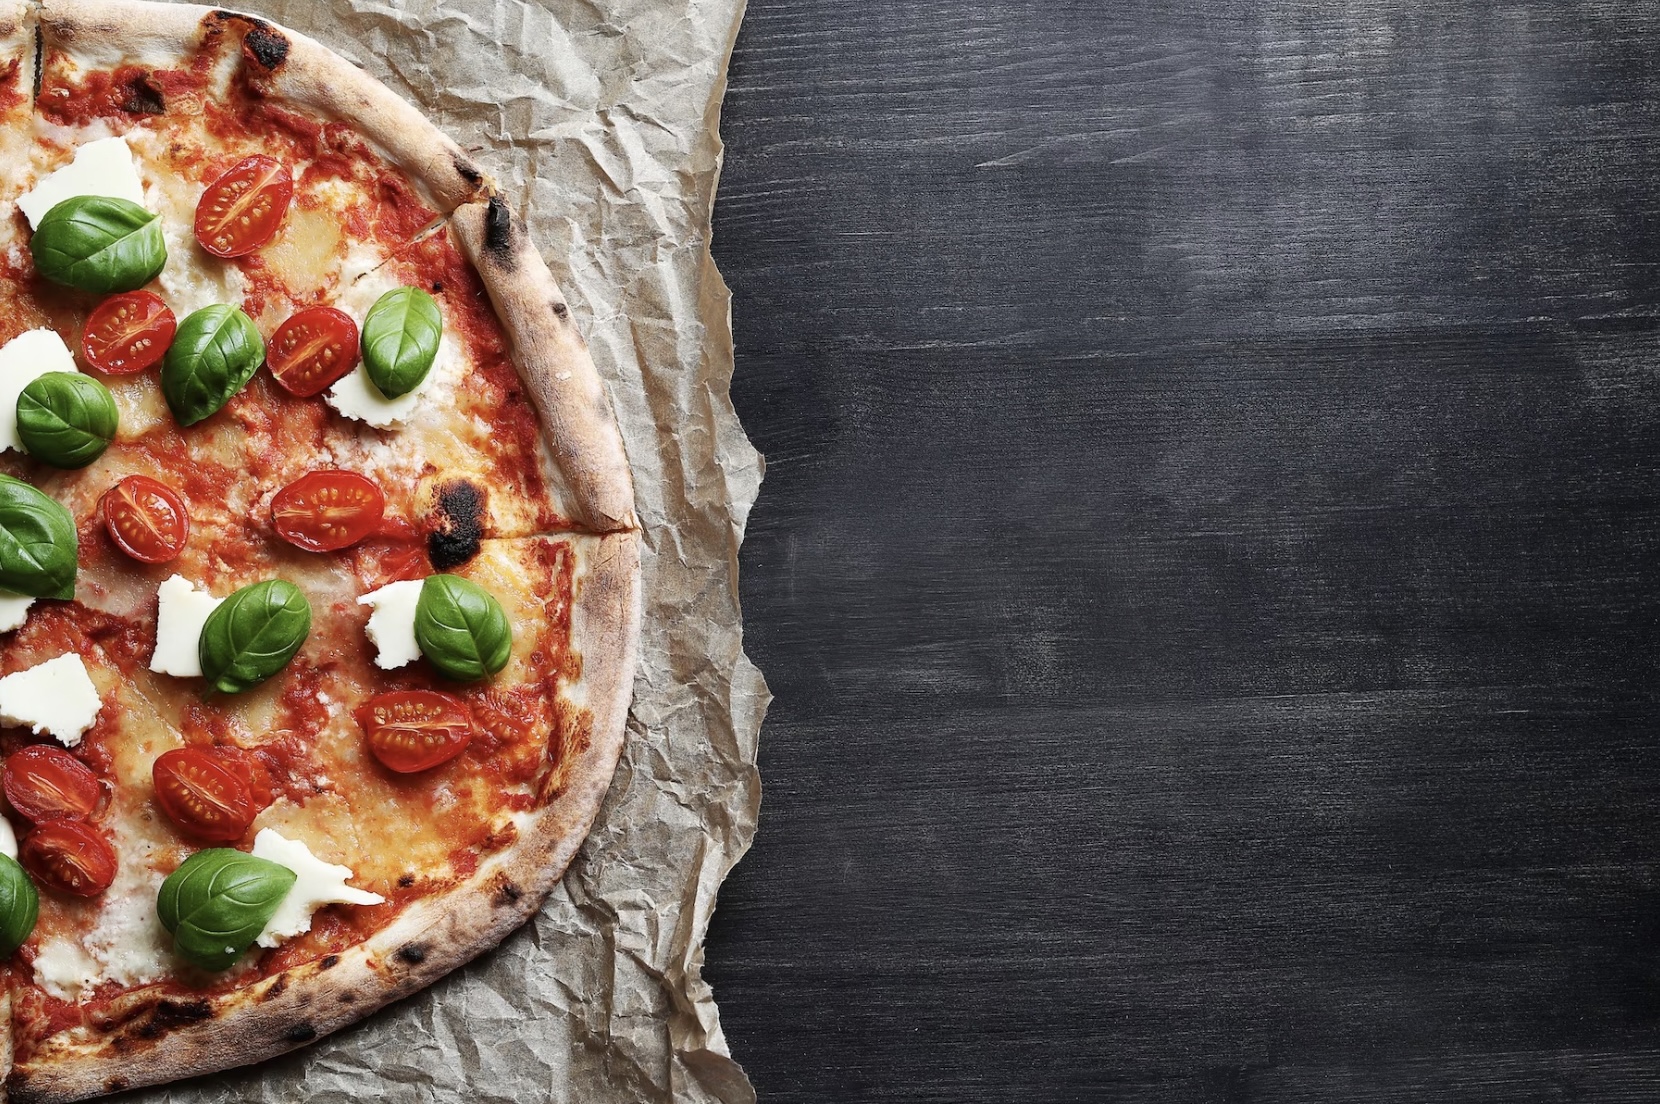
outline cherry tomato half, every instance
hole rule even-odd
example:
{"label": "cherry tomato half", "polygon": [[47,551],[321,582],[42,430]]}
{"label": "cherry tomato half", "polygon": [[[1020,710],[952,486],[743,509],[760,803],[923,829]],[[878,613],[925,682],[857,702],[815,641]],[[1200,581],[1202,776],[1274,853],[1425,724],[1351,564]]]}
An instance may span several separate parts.
{"label": "cherry tomato half", "polygon": [[57,818],[80,819],[96,811],[102,797],[102,788],[95,774],[77,759],[62,749],[47,745],[31,745],[23,748],[6,758],[0,780],[7,800],[18,814],[35,823]]}
{"label": "cherry tomato half", "polygon": [[158,805],[182,832],[208,842],[233,842],[245,835],[259,811],[246,783],[213,751],[201,748],[182,748],[165,752],[154,761],[152,776]]}
{"label": "cherry tomato half", "polygon": [[457,696],[437,691],[415,690],[386,692],[375,696],[358,709],[357,716],[366,733],[370,750],[377,760],[393,771],[404,773],[424,771],[449,761],[463,752],[474,735],[474,722],[468,705]]}
{"label": "cherry tomato half", "polygon": [[99,829],[82,820],[54,819],[40,824],[25,836],[19,845],[19,861],[39,882],[68,894],[84,897],[95,896],[111,886],[117,871],[117,856],[106,835]]}
{"label": "cherry tomato half", "polygon": [[360,357],[359,330],[351,316],[335,308],[319,306],[303,310],[291,316],[279,327],[268,348],[267,361],[277,384],[298,398],[314,396],[340,379],[356,367]]}
{"label": "cherry tomato half", "polygon": [[161,361],[176,333],[176,316],[160,297],[148,291],[135,291],[108,297],[92,312],[82,333],[82,357],[98,371],[117,375],[132,374],[150,367]]}
{"label": "cherry tomato half", "polygon": [[348,471],[324,470],[311,472],[285,487],[274,496],[271,506],[272,522],[279,535],[296,547],[315,552],[332,551],[350,546],[376,530],[384,514],[385,501],[383,493],[375,483],[362,475]]}
{"label": "cherry tomato half", "polygon": [[149,477],[135,475],[126,477],[105,492],[100,502],[100,510],[105,527],[112,541],[129,556],[146,563],[162,563],[177,557],[186,545],[190,530],[189,519],[183,501],[171,488]]}
{"label": "cherry tomato half", "polygon": [[242,256],[258,248],[275,234],[285,215],[292,197],[293,183],[288,170],[279,162],[269,156],[253,155],[240,161],[210,184],[198,203],[194,223],[195,236],[205,250],[222,258]]}

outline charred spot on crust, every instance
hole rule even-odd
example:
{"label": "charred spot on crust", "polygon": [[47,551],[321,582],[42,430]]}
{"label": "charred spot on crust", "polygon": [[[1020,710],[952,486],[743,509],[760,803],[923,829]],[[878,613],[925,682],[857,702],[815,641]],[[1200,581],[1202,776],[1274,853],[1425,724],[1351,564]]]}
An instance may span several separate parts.
{"label": "charred spot on crust", "polygon": [[467,183],[476,186],[482,183],[482,173],[468,160],[458,154],[452,156],[452,164],[456,171]]}
{"label": "charred spot on crust", "polygon": [[517,263],[513,247],[514,229],[512,213],[505,202],[498,196],[492,195],[488,202],[485,215],[484,242],[486,254],[506,272],[515,271]]}
{"label": "charred spot on crust", "polygon": [[212,1017],[212,1005],[205,999],[190,1000],[164,1000],[158,1003],[151,1018],[135,1030],[136,1036],[146,1039],[156,1038],[171,1030]]}
{"label": "charred spot on crust", "polygon": [[127,1083],[125,1079],[119,1076],[115,1076],[107,1079],[104,1083],[104,1091],[107,1093],[113,1093],[121,1091],[127,1087]]}
{"label": "charred spot on crust", "polygon": [[418,965],[425,961],[428,952],[426,945],[419,943],[407,943],[400,947],[396,953],[397,958],[410,965]]}
{"label": "charred spot on crust", "polygon": [[483,536],[485,491],[466,480],[455,480],[443,485],[438,492],[436,525],[428,536],[428,553],[434,568],[441,572],[466,563],[478,554]]}
{"label": "charred spot on crust", "polygon": [[278,976],[260,997],[262,1001],[272,1000],[281,995],[286,989],[288,985],[288,979],[286,973]]}
{"label": "charred spot on crust", "polygon": [[401,888],[411,888],[415,883],[415,875],[412,873],[405,873],[398,878],[397,885]]}
{"label": "charred spot on crust", "polygon": [[344,991],[339,994],[339,1001],[344,1004],[350,1004],[355,1002],[357,998],[355,993],[348,991]]}
{"label": "charred spot on crust", "polygon": [[[32,90],[31,98],[38,101],[44,83],[44,31],[41,23],[37,23],[34,29],[34,62]],[[73,35],[69,35],[69,39],[73,40]]]}
{"label": "charred spot on crust", "polygon": [[328,954],[319,961],[319,970],[327,970],[333,968],[340,960],[338,954]]}
{"label": "charred spot on crust", "polygon": [[308,1022],[300,1022],[291,1026],[283,1032],[283,1039],[288,1042],[295,1043],[303,1043],[308,1042],[316,1038],[317,1032],[314,1026]]}
{"label": "charred spot on crust", "polygon": [[569,310],[567,304],[563,302],[554,302],[551,306],[552,311],[560,320],[567,320],[569,315]]}
{"label": "charred spot on crust", "polygon": [[290,45],[285,35],[275,28],[263,23],[257,23],[244,35],[243,46],[245,55],[267,71],[273,71],[282,65],[288,56]]}
{"label": "charred spot on crust", "polygon": [[523,896],[522,891],[509,879],[503,877],[496,889],[494,900],[498,907],[506,906],[517,902]]}
{"label": "charred spot on crust", "polygon": [[152,80],[148,73],[139,73],[127,83],[126,96],[121,105],[124,111],[134,114],[158,115],[165,113],[165,102],[162,91]]}

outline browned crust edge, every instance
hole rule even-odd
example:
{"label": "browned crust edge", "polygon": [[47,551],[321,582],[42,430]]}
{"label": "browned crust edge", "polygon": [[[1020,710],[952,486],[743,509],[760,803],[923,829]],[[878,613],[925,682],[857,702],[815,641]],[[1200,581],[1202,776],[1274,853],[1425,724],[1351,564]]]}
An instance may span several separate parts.
{"label": "browned crust edge", "polygon": [[[112,1091],[157,1084],[258,1062],[304,1045],[428,985],[494,946],[540,908],[585,839],[608,789],[623,745],[641,616],[640,534],[624,532],[589,538],[595,545],[573,606],[573,638],[580,640],[591,733],[566,770],[562,791],[524,826],[515,845],[488,859],[468,882],[441,896],[415,902],[387,928],[342,953],[302,965],[217,999],[175,1004],[89,1042],[81,1033],[66,1043],[50,1042],[13,1071],[7,1082],[11,1104],[61,1104]],[[176,1024],[183,1018],[200,1020],[156,1032],[155,1023]]]}
{"label": "browned crust edge", "polygon": [[537,410],[556,461],[572,495],[577,522],[591,531],[608,532],[637,528],[633,483],[621,433],[604,385],[561,292],[519,218],[498,195],[465,204],[455,210],[450,221],[465,252],[474,265],[513,344],[514,359]]}
{"label": "browned crust edge", "polygon": [[462,203],[487,192],[491,183],[474,160],[420,111],[368,73],[315,40],[254,15],[197,5],[156,3],[145,0],[43,0],[40,13],[41,30],[47,45],[77,51],[92,64],[116,64],[116,54],[142,57],[149,51],[184,60],[216,24],[226,26],[241,37],[243,71],[266,92],[329,117],[350,123],[423,190],[426,199],[445,216]]}

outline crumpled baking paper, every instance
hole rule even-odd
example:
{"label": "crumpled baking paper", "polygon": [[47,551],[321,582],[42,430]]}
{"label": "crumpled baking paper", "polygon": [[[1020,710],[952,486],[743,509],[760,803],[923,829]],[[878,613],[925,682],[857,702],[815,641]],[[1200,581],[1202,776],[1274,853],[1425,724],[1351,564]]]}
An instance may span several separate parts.
{"label": "crumpled baking paper", "polygon": [[728,293],[709,254],[710,218],[721,158],[717,113],[744,0],[257,0],[240,6],[312,36],[351,58],[418,105],[486,167],[522,212],[586,333],[621,420],[645,529],[645,617],[628,744],[596,827],[542,913],[495,952],[368,1020],[263,1066],[128,1095],[125,1101],[234,1102],[542,1104],[648,1102],[742,1104],[756,1098],[740,1067],[729,1058],[710,990],[701,977],[702,943],[719,885],[751,839],[760,800],[755,745],[769,694],[743,652],[736,584],[737,551],[763,468],[730,407],[728,388],[733,366]]}

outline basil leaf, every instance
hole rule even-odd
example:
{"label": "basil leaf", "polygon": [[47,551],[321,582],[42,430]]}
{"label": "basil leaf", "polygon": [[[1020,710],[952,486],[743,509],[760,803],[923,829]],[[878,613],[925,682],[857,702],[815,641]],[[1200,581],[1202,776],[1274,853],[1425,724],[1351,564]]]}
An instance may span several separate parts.
{"label": "basil leaf", "polygon": [[78,542],[74,520],[63,506],[26,482],[0,474],[0,589],[34,597],[68,599],[73,597],[78,557]]}
{"label": "basil leaf", "polygon": [[361,343],[364,367],[370,379],[386,398],[394,399],[412,391],[427,377],[438,351],[442,330],[442,321],[437,302],[426,291],[413,287],[401,287],[383,294],[370,309],[363,323]]}
{"label": "basil leaf", "polygon": [[0,957],[10,956],[31,934],[38,916],[39,900],[38,892],[17,861],[5,855],[0,855]]}
{"label": "basil leaf", "polygon": [[167,253],[160,218],[129,200],[103,196],[77,196],[55,204],[42,218],[29,242],[36,270],[45,278],[59,284],[101,294],[130,291],[139,288],[160,273],[166,263]]}
{"label": "basil leaf", "polygon": [[168,405],[180,425],[190,426],[214,414],[245,386],[265,360],[265,344],[252,320],[237,307],[217,303],[192,312],[179,325],[164,360],[160,381]]}
{"label": "basil leaf", "polygon": [[214,610],[204,625],[199,641],[199,658],[204,675],[217,690],[233,694],[251,688],[276,674],[290,661],[307,638],[311,624],[311,609],[303,593],[293,584],[279,578],[240,588]]}
{"label": "basil leaf", "polygon": [[231,848],[214,848],[197,852],[180,865],[164,882],[157,896],[157,914],[165,929],[174,936],[174,950],[191,963],[208,970],[225,970],[255,941],[297,879],[293,871],[279,864]]}
{"label": "basil leaf", "polygon": [[494,597],[472,581],[451,574],[435,574],[425,579],[416,607],[414,630],[420,651],[447,677],[461,681],[477,681],[503,669],[511,653],[512,631],[504,611]]}
{"label": "basil leaf", "polygon": [[117,406],[108,388],[90,376],[66,372],[48,372],[29,383],[19,396],[16,413],[19,440],[29,455],[50,465],[65,469],[82,468],[97,459],[106,449],[117,432],[119,417]]}

